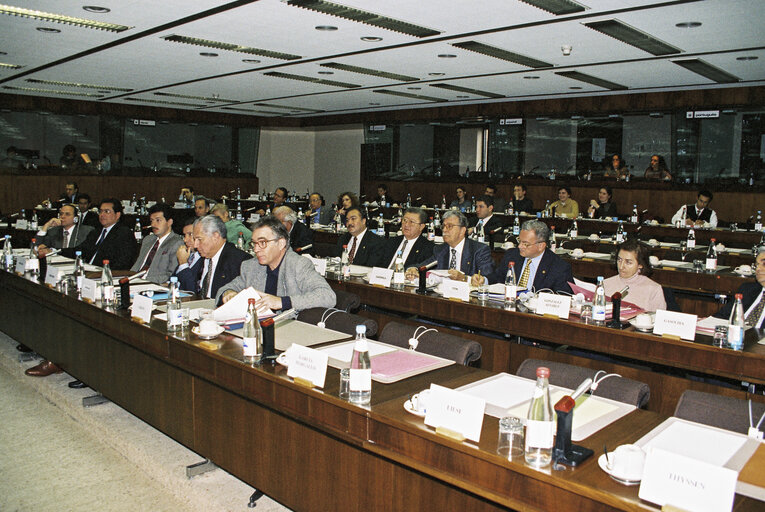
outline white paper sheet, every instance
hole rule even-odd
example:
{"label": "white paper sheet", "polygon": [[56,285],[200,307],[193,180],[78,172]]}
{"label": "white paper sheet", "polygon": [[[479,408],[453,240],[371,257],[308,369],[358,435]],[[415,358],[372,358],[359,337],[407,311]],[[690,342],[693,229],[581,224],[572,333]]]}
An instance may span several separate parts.
{"label": "white paper sheet", "polygon": [[[351,341],[318,349],[327,353],[330,358],[345,363],[350,363],[352,356],[355,342]],[[395,347],[376,343],[373,341],[368,341],[369,355],[372,357],[397,350]]]}
{"label": "white paper sheet", "polygon": [[638,442],[646,451],[651,448],[657,448],[722,467],[742,448],[747,438],[735,433],[730,433],[717,429],[712,429],[706,426],[687,422],[673,422],[660,432],[645,443]]}
{"label": "white paper sheet", "polygon": [[[257,300],[261,298],[260,294],[251,286],[241,291],[227,302],[214,311],[214,319],[219,322],[225,323],[234,320],[243,320],[247,311],[248,303],[248,299],[253,298]],[[272,310],[265,308],[262,310],[258,310],[258,314],[259,318],[264,318],[275,315]]]}

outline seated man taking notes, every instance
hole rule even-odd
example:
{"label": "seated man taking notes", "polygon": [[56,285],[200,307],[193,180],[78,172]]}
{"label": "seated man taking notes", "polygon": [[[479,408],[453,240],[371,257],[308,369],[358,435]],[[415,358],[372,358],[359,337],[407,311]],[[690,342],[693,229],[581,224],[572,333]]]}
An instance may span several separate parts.
{"label": "seated man taking notes", "polygon": [[550,231],[546,224],[538,220],[528,220],[522,225],[517,248],[507,250],[499,266],[495,272],[488,274],[484,277],[474,276],[472,280],[473,285],[478,285],[484,278],[491,284],[504,282],[510,260],[514,262],[518,290],[528,290],[535,291],[548,290],[571,293],[569,282],[573,282],[572,270],[570,265],[548,249],[548,243]]}
{"label": "seated man taking notes", "polygon": [[271,216],[266,216],[254,224],[252,240],[256,258],[242,263],[239,276],[219,290],[216,299],[224,303],[246,288],[252,287],[261,294],[261,299],[255,303],[259,309],[265,307],[275,310],[285,310],[293,308],[299,311],[314,307],[330,308],[335,306],[336,296],[325,279],[315,270],[311,261],[307,258],[300,256],[290,249],[288,232],[279,220]]}

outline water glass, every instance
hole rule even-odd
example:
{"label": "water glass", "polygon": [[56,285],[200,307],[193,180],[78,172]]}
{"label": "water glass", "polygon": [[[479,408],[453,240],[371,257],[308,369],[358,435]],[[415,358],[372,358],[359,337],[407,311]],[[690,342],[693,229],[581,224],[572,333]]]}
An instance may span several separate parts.
{"label": "water glass", "polygon": [[580,318],[587,324],[592,324],[592,304],[583,304],[581,310]]}
{"label": "water glass", "polygon": [[722,348],[726,347],[727,343],[728,333],[728,326],[722,325],[716,325],[715,328],[713,338],[713,345],[716,347]]}
{"label": "water glass", "polygon": [[497,453],[504,457],[511,459],[515,457],[520,457],[524,455],[524,436],[523,423],[520,418],[512,417],[504,417],[499,420],[499,429]]}
{"label": "water glass", "polygon": [[345,368],[340,370],[339,398],[347,400],[350,398],[350,368]]}
{"label": "water glass", "polygon": [[182,328],[188,328],[190,320],[190,308],[186,307],[182,308],[181,307],[182,323]]}
{"label": "water glass", "polygon": [[695,272],[702,272],[704,269],[704,261],[701,259],[695,259],[693,262],[693,267]]}

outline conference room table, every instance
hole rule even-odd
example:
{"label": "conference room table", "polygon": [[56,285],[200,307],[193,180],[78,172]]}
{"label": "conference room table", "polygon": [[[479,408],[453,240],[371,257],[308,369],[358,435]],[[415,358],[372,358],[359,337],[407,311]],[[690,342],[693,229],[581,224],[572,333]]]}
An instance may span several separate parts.
{"label": "conference room table", "polygon": [[[202,340],[189,332],[167,334],[164,322],[153,319],[150,325],[133,322],[126,311],[105,309],[8,272],[0,272],[0,326],[6,333],[62,366],[66,371],[154,427],[292,509],[312,511],[339,510],[627,510],[659,510],[638,498],[638,488],[624,486],[607,477],[593,456],[573,470],[533,469],[520,458],[509,460],[496,454],[498,419],[485,415],[479,442],[462,442],[436,434],[423,420],[404,411],[403,403],[410,395],[435,383],[453,388],[491,376],[491,371],[453,365],[390,384],[374,383],[370,406],[355,406],[338,397],[339,372],[330,367],[323,389],[310,389],[293,381],[279,364],[250,365],[243,363],[241,344],[225,334],[214,340],[215,350],[203,349]],[[665,416],[637,409],[579,443],[600,453],[603,448],[634,442],[661,423]],[[735,510],[759,510],[762,503],[737,495]]]}

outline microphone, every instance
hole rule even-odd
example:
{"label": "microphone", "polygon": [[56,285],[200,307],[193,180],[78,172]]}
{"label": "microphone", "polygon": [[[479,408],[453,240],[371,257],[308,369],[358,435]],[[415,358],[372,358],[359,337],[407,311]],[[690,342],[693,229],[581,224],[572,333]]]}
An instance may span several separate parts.
{"label": "microphone", "polygon": [[295,252],[300,253],[305,251],[313,247],[313,244],[308,244],[308,245],[295,249]]}
{"label": "microphone", "polygon": [[44,256],[43,257],[43,258],[47,258],[50,256],[58,254],[60,251],[60,249],[52,249]]}
{"label": "microphone", "polygon": [[622,299],[628,295],[629,291],[629,285],[627,285],[620,291],[616,293],[619,293]]}
{"label": "microphone", "polygon": [[578,386],[574,392],[570,395],[573,400],[575,400],[579,397],[586,392],[590,390],[593,382],[592,378],[587,378]]}
{"label": "microphone", "polygon": [[433,268],[437,265],[437,261],[434,261],[426,265],[424,265],[418,268],[418,271],[423,272],[421,271],[426,271]]}
{"label": "microphone", "polygon": [[132,281],[141,278],[147,274],[148,270],[144,270],[137,273],[132,276],[128,277],[128,281]]}
{"label": "microphone", "polygon": [[298,312],[293,307],[291,309],[284,311],[278,315],[272,318],[274,324],[278,323],[282,321],[287,320],[298,317]]}

